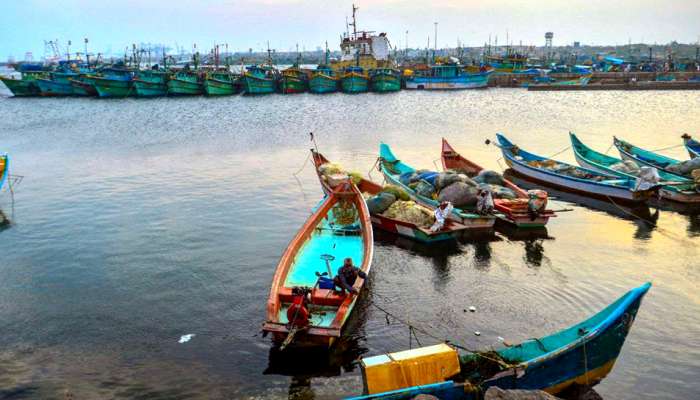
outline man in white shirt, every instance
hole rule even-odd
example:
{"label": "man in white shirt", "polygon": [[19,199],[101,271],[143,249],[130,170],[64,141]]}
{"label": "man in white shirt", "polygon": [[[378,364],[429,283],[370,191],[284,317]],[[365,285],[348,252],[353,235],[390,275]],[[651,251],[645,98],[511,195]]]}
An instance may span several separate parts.
{"label": "man in white shirt", "polygon": [[444,225],[446,220],[450,214],[453,209],[453,205],[450,202],[444,201],[435,209],[434,214],[436,220],[434,224],[430,228],[431,232],[437,232],[442,229]]}

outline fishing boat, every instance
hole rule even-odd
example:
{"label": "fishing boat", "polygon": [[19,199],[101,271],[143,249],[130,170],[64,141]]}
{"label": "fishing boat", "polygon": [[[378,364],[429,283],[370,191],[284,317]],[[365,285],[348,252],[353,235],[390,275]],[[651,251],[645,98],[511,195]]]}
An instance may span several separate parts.
{"label": "fishing boat", "polygon": [[507,165],[517,173],[530,179],[559,189],[597,198],[606,199],[621,203],[644,203],[659,190],[659,185],[646,190],[635,190],[636,184],[636,179],[628,178],[623,178],[568,164],[530,153],[518,147],[501,134],[497,134],[497,141]]}
{"label": "fishing boat", "polygon": [[339,79],[331,68],[326,64],[320,64],[312,74],[312,76],[309,82],[309,91],[312,93],[319,94],[336,92],[338,89],[338,85]]}
{"label": "fishing boat", "polygon": [[9,158],[8,154],[2,154],[4,155],[0,155],[0,188],[1,190],[5,181],[6,181],[9,174]]}
{"label": "fishing boat", "polygon": [[135,92],[137,97],[151,97],[166,96],[168,93],[168,82],[170,77],[170,73],[156,68],[157,69],[151,69],[138,71],[134,77],[133,82]]}
{"label": "fishing boat", "polygon": [[72,87],[73,95],[78,96],[85,96],[90,97],[99,95],[95,87],[93,77],[88,74],[81,74],[74,78],[70,78],[69,81]]}
{"label": "fishing boat", "polygon": [[381,93],[384,92],[395,92],[401,90],[401,72],[392,68],[381,68],[379,69],[373,69],[369,71],[370,81],[372,91]]}
{"label": "fishing boat", "polygon": [[[356,186],[348,181],[337,186],[318,206],[287,247],[279,262],[273,279],[267,306],[267,317],[263,327],[265,334],[272,334],[273,341],[283,347],[330,347],[341,335],[344,326],[356,303],[358,295],[334,291],[333,277],[345,258],[350,258],[364,273],[369,274],[373,255],[373,236],[369,212],[361,193]],[[353,286],[359,293],[364,288],[365,280],[358,277]]]}
{"label": "fishing boat", "polygon": [[299,64],[295,63],[293,66],[282,71],[279,82],[279,89],[282,94],[302,93],[307,91],[309,87],[309,78],[307,72],[299,68]]}
{"label": "fishing boat", "polygon": [[[431,230],[406,221],[388,217],[380,213],[371,213],[371,220],[373,227],[402,236],[410,238],[423,243],[434,243],[457,238],[467,227],[461,224],[451,220],[446,221],[445,225],[440,231],[432,232]],[[324,193],[328,195],[332,193],[333,189],[329,183],[323,176],[319,168],[330,161],[321,154],[312,149],[312,154],[315,168]],[[367,179],[362,178],[356,185],[360,191],[365,194],[374,196],[382,192],[384,188],[380,185]],[[425,207],[425,211],[429,214],[432,214],[432,209]]]}
{"label": "fishing boat", "polygon": [[492,73],[492,70],[475,73],[469,73],[464,71],[460,65],[454,63],[450,64],[431,65],[429,69],[412,71],[407,75],[405,85],[406,89],[433,90],[457,90],[483,88],[487,87],[489,77]]}
{"label": "fishing boat", "polygon": [[30,70],[24,71],[20,70],[20,79],[16,79],[9,77],[0,76],[0,79],[15,97],[24,97],[39,96],[41,92],[36,80],[45,76],[46,72],[42,71]]}
{"label": "fishing boat", "polygon": [[[570,132],[570,138],[575,157],[578,163],[583,167],[603,173],[607,175],[614,176],[630,179],[636,179],[637,175],[629,173],[624,170],[613,168],[624,162],[622,160],[596,151],[585,145],[575,134]],[[683,203],[700,203],[700,192],[696,191],[695,185],[692,180],[667,173],[663,171],[658,171],[660,178],[665,182],[678,182],[671,185],[667,184],[661,187],[659,192],[662,198]]]}
{"label": "fishing boat", "polygon": [[40,96],[72,96],[74,92],[71,83],[71,79],[77,78],[80,74],[73,72],[57,72],[50,72],[47,78],[38,78],[35,80],[40,90]]}
{"label": "fishing boat", "polygon": [[104,98],[118,98],[127,97],[135,94],[133,83],[134,72],[132,69],[121,66],[115,66],[113,67],[105,68],[100,71],[100,75],[91,77],[99,97]]}
{"label": "fishing boat", "polygon": [[204,92],[209,96],[233,95],[238,93],[239,89],[237,82],[237,76],[234,75],[227,70],[225,71],[220,71],[206,72],[203,86],[204,84]]}
{"label": "fishing boat", "polygon": [[[403,174],[413,173],[417,170],[406,164],[397,158],[387,144],[381,142],[379,153],[379,168],[388,183],[395,185],[403,189],[417,203],[433,209],[437,208],[440,204],[437,200],[420,195],[413,189],[401,181],[400,176]],[[471,229],[479,229],[488,230],[493,228],[495,221],[495,216],[491,215],[481,215],[462,209],[455,207],[448,218],[460,223]]]}
{"label": "fishing boat", "polygon": [[614,137],[614,144],[623,159],[633,161],[640,166],[647,166],[656,168],[661,172],[665,172],[670,175],[675,175],[677,180],[681,179],[681,180],[689,178],[691,174],[684,175],[679,172],[671,170],[673,166],[681,161],[658,154],[638,147],[616,137]]}
{"label": "fishing boat", "polygon": [[[612,370],[635,320],[641,303],[652,284],[647,283],[631,290],[596,314],[584,321],[549,336],[532,339],[494,351],[475,352],[459,355],[456,350],[451,354],[442,345],[420,348],[403,352],[364,358],[360,361],[366,395],[350,398],[354,400],[377,399],[411,399],[420,394],[428,394],[440,399],[459,400],[475,400],[483,398],[483,394],[490,386],[505,389],[540,390],[556,395],[579,386],[594,386],[601,382]],[[455,378],[445,377],[445,373],[453,373]]]}
{"label": "fishing boat", "polygon": [[341,78],[341,89],[344,93],[348,93],[350,94],[367,92],[369,89],[369,76],[362,67],[356,66],[346,67]]}
{"label": "fishing boat", "polygon": [[[516,195],[518,199],[512,199],[494,198],[494,208],[503,214],[497,215],[520,228],[540,228],[545,226],[550,218],[556,215],[550,210],[546,210],[530,212],[530,203],[531,201],[530,194],[510,181],[504,178],[503,185],[513,191]],[[465,174],[470,177],[474,177],[480,173],[483,169],[481,166],[465,158],[454,150],[448,142],[443,137],[442,146],[441,157],[443,168],[447,170],[454,170]]]}
{"label": "fishing boat", "polygon": [[269,94],[275,92],[277,77],[277,70],[269,65],[252,65],[247,67],[246,66],[246,71],[241,78],[241,82],[243,93],[248,95],[261,94]]}
{"label": "fishing boat", "polygon": [[203,86],[201,81],[199,72],[186,68],[176,72],[170,79],[167,84],[168,86],[168,95],[200,95],[204,93]]}
{"label": "fishing boat", "polygon": [[[381,68],[393,68],[397,65],[390,55],[391,49],[391,45],[385,31],[377,34],[373,31],[366,31],[358,30],[357,13],[358,7],[352,5],[352,23],[346,24],[346,28],[352,27],[352,31],[347,30],[342,34],[340,44],[340,59],[336,61],[334,60],[330,65],[337,74],[342,74],[345,69],[349,67],[360,67],[365,71]],[[325,65],[329,65],[327,61]]]}
{"label": "fishing boat", "polygon": [[692,138],[690,135],[684,134],[682,137],[684,141],[684,144],[689,154],[690,158],[696,158],[700,157],[700,142]]}

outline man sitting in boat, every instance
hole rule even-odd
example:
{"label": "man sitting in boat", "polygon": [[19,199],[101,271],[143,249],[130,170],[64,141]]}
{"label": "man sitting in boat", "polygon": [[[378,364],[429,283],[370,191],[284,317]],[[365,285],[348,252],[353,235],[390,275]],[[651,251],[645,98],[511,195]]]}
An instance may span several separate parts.
{"label": "man sitting in boat", "polygon": [[344,263],[342,267],[339,268],[338,273],[333,280],[335,287],[339,287],[341,292],[345,293],[346,289],[349,293],[358,294],[358,291],[353,286],[358,276],[363,279],[367,278],[366,273],[359,268],[354,266],[352,259],[348,257],[344,259]]}
{"label": "man sitting in boat", "polygon": [[435,223],[430,228],[431,232],[436,232],[440,231],[443,227],[446,220],[452,211],[453,207],[451,203],[447,201],[442,201],[439,206],[434,212],[435,219]]}

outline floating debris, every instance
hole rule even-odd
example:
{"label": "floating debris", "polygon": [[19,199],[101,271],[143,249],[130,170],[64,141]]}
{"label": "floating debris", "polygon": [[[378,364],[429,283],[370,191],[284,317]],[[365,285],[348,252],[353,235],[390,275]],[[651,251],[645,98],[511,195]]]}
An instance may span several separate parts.
{"label": "floating debris", "polygon": [[195,335],[196,334],[185,334],[187,335],[182,335],[179,340],[178,343],[182,344],[187,342],[191,340]]}

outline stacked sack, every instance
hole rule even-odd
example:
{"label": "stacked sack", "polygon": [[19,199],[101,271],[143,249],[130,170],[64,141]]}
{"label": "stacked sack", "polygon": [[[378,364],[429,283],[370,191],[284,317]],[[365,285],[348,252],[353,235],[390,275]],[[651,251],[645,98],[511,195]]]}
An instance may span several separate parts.
{"label": "stacked sack", "polygon": [[395,219],[414,224],[423,227],[430,227],[434,222],[434,217],[431,212],[427,209],[410,200],[408,194],[400,188],[392,185],[386,185],[381,192],[366,199],[366,202],[370,213],[383,215],[389,218]]}
{"label": "stacked sack", "polygon": [[625,160],[614,164],[609,167],[615,171],[624,173],[637,176],[640,172],[639,166],[634,162],[630,160]]}
{"label": "stacked sack", "polygon": [[684,176],[691,177],[694,170],[700,170],[700,158],[694,158],[689,160],[670,165],[665,169],[668,171],[675,174]]}

